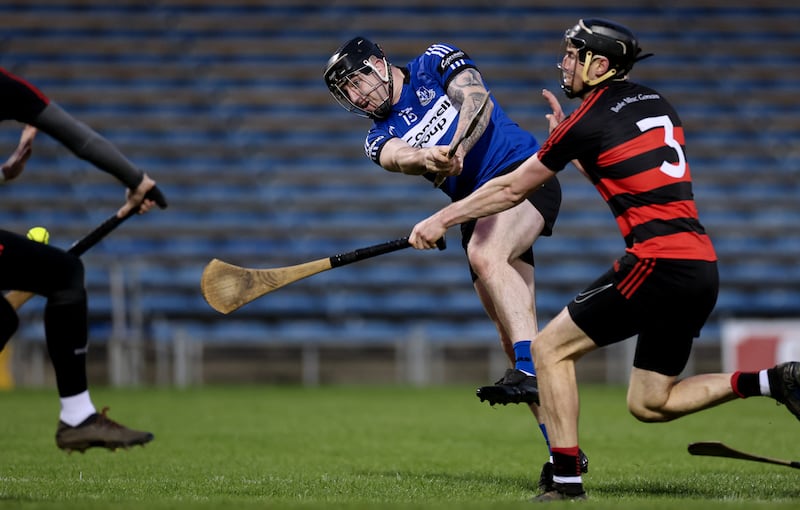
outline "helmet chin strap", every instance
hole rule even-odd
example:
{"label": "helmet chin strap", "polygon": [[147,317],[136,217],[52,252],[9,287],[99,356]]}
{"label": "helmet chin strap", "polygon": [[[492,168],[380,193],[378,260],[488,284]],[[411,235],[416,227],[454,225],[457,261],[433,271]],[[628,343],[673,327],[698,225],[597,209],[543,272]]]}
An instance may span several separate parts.
{"label": "helmet chin strap", "polygon": [[[586,92],[593,87],[614,76],[618,73],[616,69],[610,69],[602,75],[594,79],[589,79],[589,68],[593,57],[593,53],[587,50],[584,58],[583,69],[581,72],[581,78],[584,86],[582,90],[578,92],[573,91],[572,87],[567,85],[564,79],[564,70],[560,65],[558,66],[562,71],[562,83],[561,88],[569,99],[574,98]],[[575,69],[573,69],[573,77],[574,75]],[[577,69],[577,64],[575,66]]]}
{"label": "helmet chin strap", "polygon": [[605,73],[599,77],[592,80],[588,78],[589,68],[593,55],[591,51],[586,51],[586,55],[584,61],[584,67],[582,73],[582,80],[587,86],[592,87],[600,83],[613,76],[617,73],[616,69],[610,69]]}

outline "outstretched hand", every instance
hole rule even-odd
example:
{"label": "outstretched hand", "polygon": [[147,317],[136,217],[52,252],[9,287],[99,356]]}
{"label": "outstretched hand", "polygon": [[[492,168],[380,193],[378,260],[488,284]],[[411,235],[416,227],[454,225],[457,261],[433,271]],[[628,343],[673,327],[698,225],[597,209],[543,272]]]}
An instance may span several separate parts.
{"label": "outstretched hand", "polygon": [[552,132],[558,124],[564,120],[565,116],[562,107],[554,94],[547,89],[542,89],[542,95],[548,103],[552,113],[544,115],[549,123],[549,132]]}
{"label": "outstretched hand", "polygon": [[2,175],[4,181],[9,181],[14,179],[20,175],[24,169],[27,161],[32,153],[32,144],[38,129],[30,125],[26,125],[22,132],[19,143],[14,152],[2,166]]}

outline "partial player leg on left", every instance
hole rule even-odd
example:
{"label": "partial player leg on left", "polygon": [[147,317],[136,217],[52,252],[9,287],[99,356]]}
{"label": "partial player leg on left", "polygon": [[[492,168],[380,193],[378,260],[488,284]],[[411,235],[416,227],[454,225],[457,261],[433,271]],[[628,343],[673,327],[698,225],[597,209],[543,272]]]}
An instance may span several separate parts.
{"label": "partial player leg on left", "polygon": [[[33,241],[13,233],[0,231],[0,244],[2,251],[0,258],[0,288],[29,291],[43,296],[47,299],[44,314],[46,345],[54,369],[61,406],[55,442],[61,449],[82,451],[87,448],[97,446],[111,449],[149,442],[153,438],[152,434],[129,429],[97,413],[89,394],[86,367],[88,336],[87,299],[84,284],[84,266],[79,258],[62,250]],[[2,314],[17,314],[8,306],[1,306]]]}

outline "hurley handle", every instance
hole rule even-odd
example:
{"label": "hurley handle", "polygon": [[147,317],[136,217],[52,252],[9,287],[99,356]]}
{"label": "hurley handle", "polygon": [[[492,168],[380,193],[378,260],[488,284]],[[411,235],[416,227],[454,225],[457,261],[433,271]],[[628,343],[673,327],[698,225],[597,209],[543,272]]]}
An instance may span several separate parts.
{"label": "hurley handle", "polygon": [[[332,256],[329,259],[331,267],[338,267],[369,258],[396,251],[410,247],[409,238],[405,237],[359,249],[349,252]],[[446,242],[444,236],[435,243],[440,250],[446,249]]]}
{"label": "hurley handle", "polygon": [[[115,214],[111,216],[88,234],[74,243],[68,250],[69,253],[79,256],[95,245],[126,220],[138,212],[138,208],[130,210],[125,216],[119,217]],[[153,187],[146,193],[145,197],[154,201],[163,209],[167,207],[167,203],[163,194],[157,187]]]}

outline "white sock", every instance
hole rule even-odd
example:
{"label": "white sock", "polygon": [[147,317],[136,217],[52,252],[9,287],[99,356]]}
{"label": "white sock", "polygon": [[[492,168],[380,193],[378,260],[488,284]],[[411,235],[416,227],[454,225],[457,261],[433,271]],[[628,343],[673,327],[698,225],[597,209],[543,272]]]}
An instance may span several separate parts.
{"label": "white sock", "polygon": [[768,378],[766,369],[759,371],[759,382],[761,394],[763,396],[771,396],[771,392]]}
{"label": "white sock", "polygon": [[553,481],[559,483],[563,484],[572,483],[576,484],[578,483],[582,483],[582,478],[580,475],[576,476],[562,476],[554,475]]}
{"label": "white sock", "polygon": [[88,390],[76,395],[60,398],[61,405],[60,420],[70,426],[74,427],[80,424],[90,416],[96,413],[96,409],[91,400]]}

